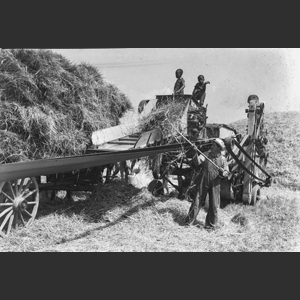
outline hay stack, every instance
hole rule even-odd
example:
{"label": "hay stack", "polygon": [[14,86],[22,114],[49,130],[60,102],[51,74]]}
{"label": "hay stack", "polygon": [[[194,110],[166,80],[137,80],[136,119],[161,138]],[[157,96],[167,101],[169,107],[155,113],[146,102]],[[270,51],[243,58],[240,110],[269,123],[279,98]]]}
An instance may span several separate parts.
{"label": "hay stack", "polygon": [[115,86],[104,81],[100,72],[94,67],[86,63],[76,64],[72,63],[61,55],[48,50],[37,50],[16,49],[12,50],[1,50],[0,56],[0,163],[6,163],[29,159],[50,158],[83,154],[90,143],[92,132],[120,124],[120,118],[128,111],[132,109],[132,105],[128,98]]}

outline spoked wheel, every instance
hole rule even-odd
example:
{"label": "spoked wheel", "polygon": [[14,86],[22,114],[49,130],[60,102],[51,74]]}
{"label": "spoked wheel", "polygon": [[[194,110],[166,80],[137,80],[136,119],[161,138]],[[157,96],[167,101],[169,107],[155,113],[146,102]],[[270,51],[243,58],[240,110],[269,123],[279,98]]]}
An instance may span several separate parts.
{"label": "spoked wheel", "polygon": [[9,235],[12,228],[15,228],[20,225],[29,226],[34,220],[36,216],[38,208],[39,202],[39,189],[38,184],[35,178],[23,178],[25,179],[14,180],[0,183],[0,236],[4,237]]}
{"label": "spoked wheel", "polygon": [[256,204],[260,199],[260,187],[259,185],[255,185],[252,189],[251,196],[251,200],[250,205],[255,206]]}

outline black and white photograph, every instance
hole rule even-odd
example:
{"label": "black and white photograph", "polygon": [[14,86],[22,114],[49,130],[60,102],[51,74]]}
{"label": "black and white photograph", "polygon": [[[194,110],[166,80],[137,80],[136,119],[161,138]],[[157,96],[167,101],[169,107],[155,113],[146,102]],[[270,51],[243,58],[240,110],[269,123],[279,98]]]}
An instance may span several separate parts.
{"label": "black and white photograph", "polygon": [[300,132],[300,48],[23,48],[0,48],[0,252],[300,252],[300,160],[299,156]]}

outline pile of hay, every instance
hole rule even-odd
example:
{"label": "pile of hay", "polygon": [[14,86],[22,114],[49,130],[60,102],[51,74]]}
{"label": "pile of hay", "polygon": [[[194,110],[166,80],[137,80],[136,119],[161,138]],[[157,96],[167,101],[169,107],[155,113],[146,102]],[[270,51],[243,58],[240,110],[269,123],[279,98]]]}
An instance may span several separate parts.
{"label": "pile of hay", "polygon": [[14,50],[1,50],[0,55],[0,163],[7,163],[16,161],[77,155],[83,154],[91,142],[91,136],[92,132],[120,124],[120,119],[127,111],[132,110],[132,105],[128,98],[115,86],[104,81],[100,72],[93,66],[86,63],[77,64],[72,63],[61,55],[49,50],[12,49]]}
{"label": "pile of hay", "polygon": [[140,119],[138,124],[138,128],[140,132],[144,132],[156,129],[160,130],[164,137],[170,137],[167,142],[172,143],[174,142],[172,137],[178,137],[177,129],[181,133],[184,129],[181,125],[180,118],[186,106],[186,101],[182,98],[178,98],[174,101],[167,101],[163,103],[158,106],[154,107],[149,115]]}
{"label": "pile of hay", "polygon": [[194,107],[193,102],[189,105],[187,122],[181,122],[181,117],[188,101],[190,100],[188,95],[184,96],[177,96],[173,101],[173,97],[169,96],[165,96],[159,99],[156,105],[148,116],[144,117],[139,120],[139,131],[144,132],[156,129],[160,130],[165,138],[167,138],[167,143],[177,142],[181,141],[185,142],[178,132],[185,135],[186,130],[189,137],[192,138],[198,138],[200,133],[202,133],[206,126],[206,107]]}
{"label": "pile of hay", "polygon": [[[181,122],[181,117],[185,108],[187,103],[185,99],[177,96],[173,101],[173,97],[166,97],[165,101],[157,101],[156,107],[153,107],[149,115],[144,117],[139,120],[138,124],[138,128],[140,132],[145,132],[150,131],[155,129],[161,132],[163,139],[160,143],[165,144],[183,143],[187,141],[183,138],[180,134],[184,135],[185,128]],[[165,166],[170,169],[171,165],[167,161],[177,159],[166,153],[162,153],[156,155],[152,157],[144,157],[141,159],[144,163],[149,165],[155,179],[158,179],[158,174],[166,173]],[[185,149],[179,150],[177,158],[184,157]]]}

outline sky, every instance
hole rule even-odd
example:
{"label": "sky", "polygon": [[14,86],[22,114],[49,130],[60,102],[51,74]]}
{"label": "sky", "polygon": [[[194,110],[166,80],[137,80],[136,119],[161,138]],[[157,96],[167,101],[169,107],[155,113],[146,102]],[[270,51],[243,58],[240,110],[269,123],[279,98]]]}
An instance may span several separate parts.
{"label": "sky", "polygon": [[246,118],[245,108],[248,108],[247,99],[249,95],[255,94],[259,96],[260,101],[265,103],[265,113],[280,111],[300,111],[300,48],[174,48],[127,48],[103,49],[50,49],[61,54],[72,62],[77,64],[83,62],[89,63],[97,67],[106,82],[116,85],[129,99],[136,110],[140,101],[147,99],[155,99],[155,95],[166,95],[171,94],[176,80],[175,71],[180,68],[184,70],[183,77],[186,83],[185,94],[191,94],[196,83],[198,75],[204,75],[206,81],[210,81],[210,85],[207,85],[206,97],[204,105],[207,105],[208,123],[229,123]]}

